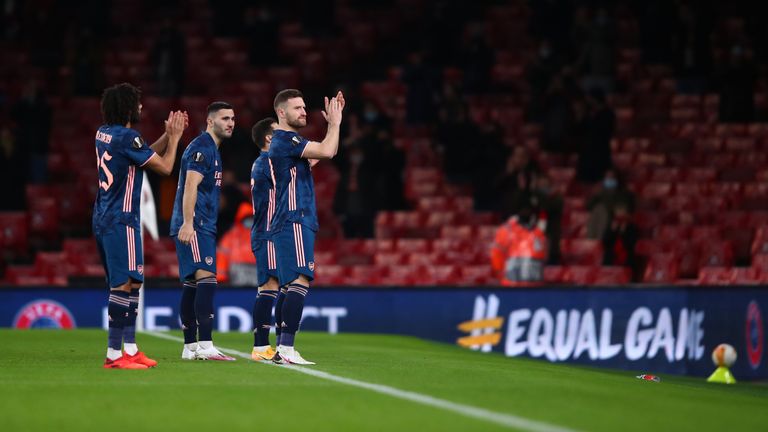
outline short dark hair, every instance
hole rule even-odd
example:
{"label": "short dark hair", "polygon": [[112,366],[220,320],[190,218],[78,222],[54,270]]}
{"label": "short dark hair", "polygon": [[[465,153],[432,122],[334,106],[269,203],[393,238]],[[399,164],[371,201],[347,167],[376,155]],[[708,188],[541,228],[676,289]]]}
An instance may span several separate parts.
{"label": "short dark hair", "polygon": [[220,101],[218,101],[210,104],[207,108],[207,115],[210,116],[210,115],[219,111],[223,109],[233,109],[232,105],[228,103]]}
{"label": "short dark hair", "polygon": [[106,88],[103,93],[101,100],[101,111],[104,123],[112,125],[123,125],[138,122],[139,118],[139,112],[138,108],[141,94],[141,90],[129,83],[122,83]]}
{"label": "short dark hair", "polygon": [[251,133],[252,139],[261,150],[266,146],[266,136],[271,134],[273,132],[272,128],[272,124],[277,122],[274,118],[268,117],[257,122],[252,128]]}
{"label": "short dark hair", "polygon": [[284,89],[277,94],[275,98],[273,107],[277,110],[278,106],[284,103],[290,99],[297,98],[303,98],[302,92],[296,89]]}

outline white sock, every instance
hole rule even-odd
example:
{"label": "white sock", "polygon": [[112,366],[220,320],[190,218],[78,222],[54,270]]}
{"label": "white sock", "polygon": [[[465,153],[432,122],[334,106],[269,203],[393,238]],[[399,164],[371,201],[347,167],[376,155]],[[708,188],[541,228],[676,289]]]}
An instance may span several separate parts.
{"label": "white sock", "polygon": [[258,352],[263,352],[267,351],[268,348],[270,348],[270,345],[265,345],[267,346],[255,346],[253,347],[253,351]]}
{"label": "white sock", "polygon": [[184,346],[187,350],[191,351],[195,351],[198,349],[198,345],[195,341],[195,343],[184,344]]}
{"label": "white sock", "polygon": [[114,361],[122,357],[122,352],[121,350],[117,350],[110,348],[108,348],[106,357],[110,360]]}
{"label": "white sock", "polygon": [[133,343],[124,343],[124,349],[125,353],[131,356],[133,356],[137,354],[138,350],[137,344]]}
{"label": "white sock", "polygon": [[208,349],[213,348],[213,345],[212,341],[199,341],[198,344],[201,350],[202,349]]}

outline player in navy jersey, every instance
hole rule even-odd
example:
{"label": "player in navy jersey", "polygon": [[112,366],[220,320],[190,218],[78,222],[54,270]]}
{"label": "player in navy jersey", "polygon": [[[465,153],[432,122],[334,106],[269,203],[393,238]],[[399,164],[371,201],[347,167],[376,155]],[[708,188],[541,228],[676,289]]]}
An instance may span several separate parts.
{"label": "player in navy jersey", "polygon": [[315,364],[304,359],[294,348],[295,335],[298,330],[304,305],[304,300],[314,276],[314,240],[318,225],[314,187],[310,169],[312,159],[331,159],[338,150],[340,125],[345,101],[341,92],[331,99],[325,98],[325,109],[323,115],[328,123],[327,136],[320,142],[312,142],[300,136],[297,132],[306,126],[306,108],[301,91],[288,89],[278,93],[274,102],[274,108],[278,118],[278,128],[273,132],[269,154],[277,195],[277,204],[270,228],[276,252],[279,284],[285,291],[281,312],[281,318],[278,323],[281,328],[280,342],[273,360],[278,363]]}
{"label": "player in navy jersey", "polygon": [[[165,132],[153,145],[147,145],[139,133],[132,128],[139,120],[142,107],[140,103],[140,90],[130,84],[124,83],[105,89],[101,101],[101,108],[104,124],[97,130],[95,144],[99,186],[93,212],[93,230],[110,289],[108,304],[109,330],[107,357],[104,364],[104,368],[133,369],[144,369],[158,364],[138,349],[135,340],[135,328],[139,291],[144,278],[143,253],[140,231],[140,199],[143,177],[143,169],[147,168],[166,176],[171,173],[175,160],[178,143],[188,122],[187,113],[171,112],[165,123]],[[124,341],[125,354],[121,349]]]}
{"label": "player in navy jersey", "polygon": [[[274,301],[277,297],[279,288],[277,277],[275,248],[273,242],[269,240],[269,233],[276,203],[274,181],[270,167],[268,153],[273,132],[277,125],[277,121],[272,118],[265,118],[254,125],[251,131],[252,139],[261,152],[253,164],[251,170],[251,193],[254,217],[251,233],[251,248],[256,259],[258,283],[258,295],[253,307],[254,337],[254,343],[251,356],[254,361],[272,360],[275,352],[269,342],[269,336],[272,308]],[[276,320],[280,323],[282,301],[276,305]],[[280,328],[277,327],[277,340],[279,345]]]}
{"label": "player in navy jersey", "polygon": [[180,311],[184,340],[182,359],[188,359],[235,361],[233,357],[225,355],[213,346],[212,337],[214,293],[217,285],[216,274],[216,227],[222,178],[222,163],[218,148],[222,141],[231,137],[235,123],[232,105],[224,102],[214,102],[207,107],[206,130],[193,140],[185,150],[182,157],[178,184],[171,221],[170,234],[175,240],[180,276],[183,286]]}

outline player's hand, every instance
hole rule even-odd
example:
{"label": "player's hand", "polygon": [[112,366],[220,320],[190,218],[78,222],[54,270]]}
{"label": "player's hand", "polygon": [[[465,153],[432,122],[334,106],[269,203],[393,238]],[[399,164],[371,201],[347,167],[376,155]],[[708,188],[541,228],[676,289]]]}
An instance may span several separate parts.
{"label": "player's hand", "polygon": [[172,112],[169,116],[169,120],[166,121],[166,132],[170,140],[178,142],[182,135],[185,128],[185,125],[188,121],[185,116],[185,114],[179,111]]}
{"label": "player's hand", "polygon": [[192,225],[185,222],[180,228],[178,235],[179,240],[182,244],[189,245],[192,239],[195,235],[194,229]]}
{"label": "player's hand", "polygon": [[340,103],[338,99],[335,97],[329,101],[327,105],[327,110],[323,114],[330,126],[331,125],[339,126],[341,122],[342,118],[342,108]]}

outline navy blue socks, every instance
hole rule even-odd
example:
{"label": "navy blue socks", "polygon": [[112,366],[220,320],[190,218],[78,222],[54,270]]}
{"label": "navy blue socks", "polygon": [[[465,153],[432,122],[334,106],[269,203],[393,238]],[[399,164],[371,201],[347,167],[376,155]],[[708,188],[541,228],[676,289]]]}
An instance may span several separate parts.
{"label": "navy blue socks", "polygon": [[254,326],[254,346],[265,346],[269,345],[269,333],[271,326],[271,320],[272,308],[274,301],[278,294],[277,291],[269,290],[262,290],[255,301],[252,313]]}
{"label": "navy blue socks", "polygon": [[139,288],[132,288],[129,298],[129,302],[130,302],[127,320],[124,328],[123,339],[125,343],[135,344],[136,322],[138,310],[139,294]]}
{"label": "navy blue socks", "polygon": [[180,319],[182,324],[182,328],[184,336],[184,344],[197,343],[197,332],[198,328],[195,313],[195,309],[196,285],[195,281],[185,281],[183,288],[180,307]]}
{"label": "navy blue socks", "polygon": [[197,292],[195,297],[194,306],[198,329],[199,341],[212,341],[212,331],[214,315],[213,306],[213,301],[215,290],[217,286],[217,281],[215,275],[197,280]]}
{"label": "navy blue socks", "polygon": [[110,292],[108,303],[109,329],[108,342],[108,347],[118,351],[122,349],[122,345],[124,330],[128,316],[130,303],[128,292],[115,290]]}
{"label": "navy blue socks", "polygon": [[282,287],[279,291],[276,302],[275,307],[275,317],[276,339],[276,346],[281,344],[282,322],[282,310],[286,295],[286,288]]}
{"label": "navy blue socks", "polygon": [[308,287],[294,283],[286,286],[286,294],[282,309],[282,321],[281,323],[282,329],[280,345],[289,346],[294,346],[295,335],[298,330],[303,310],[305,297],[308,291]]}

